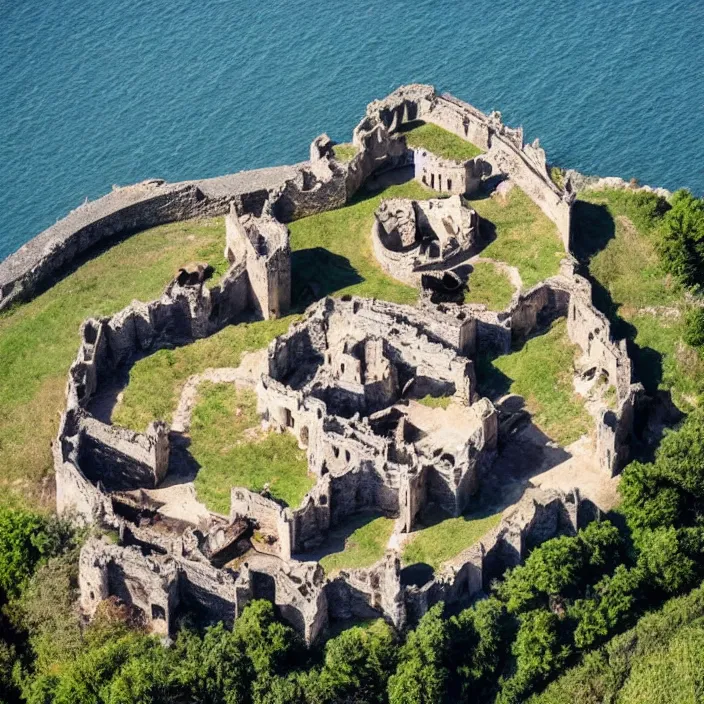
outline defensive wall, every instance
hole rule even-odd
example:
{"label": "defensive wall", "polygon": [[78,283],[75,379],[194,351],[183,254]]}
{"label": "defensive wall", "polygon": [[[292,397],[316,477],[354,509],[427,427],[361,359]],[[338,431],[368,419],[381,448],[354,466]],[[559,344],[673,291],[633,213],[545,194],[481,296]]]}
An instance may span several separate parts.
{"label": "defensive wall", "polygon": [[[423,156],[408,148],[402,135],[396,134],[402,123],[420,119],[434,123],[472,142],[486,152],[479,158],[465,189],[474,188],[481,178],[504,174],[513,179],[557,226],[568,250],[571,205],[575,194],[560,189],[552,182],[547,171],[545,154],[538,144],[522,145],[522,129],[512,129],[501,123],[500,113],[485,114],[447,94],[437,95],[433,86],[412,85],[401,87],[385,99],[371,103],[365,116],[353,132],[353,142],[359,151],[347,165],[334,160],[331,141],[324,134],[311,144],[310,161],[295,165],[248,171],[216,178],[170,184],[158,178],[114,190],[101,198],[84,204],[30,241],[0,263],[0,310],[40,293],[84,256],[109,243],[141,230],[165,223],[205,216],[226,215],[234,202],[240,212],[256,212],[268,198],[278,221],[287,222],[311,214],[340,207],[351,198],[372,173],[414,163],[415,158],[442,161],[430,155]],[[460,179],[455,175],[455,185],[447,190],[458,193]]]}
{"label": "defensive wall", "polygon": [[[141,434],[101,422],[89,412],[90,402],[101,385],[137,355],[189,342],[246,317],[275,317],[285,313],[290,303],[291,273],[286,221],[345,204],[372,173],[420,162],[398,130],[403,123],[421,119],[441,125],[485,150],[473,163],[485,178],[500,175],[514,179],[557,225],[568,249],[571,196],[550,182],[541,148],[522,144],[522,131],[504,127],[497,112],[488,116],[427,86],[407,86],[372,104],[352,136],[358,152],[347,166],[336,161],[331,140],[322,135],[312,143],[309,163],[184,184],[149,182],[117,191],[74,212],[0,265],[1,308],[34,294],[80,256],[106,241],[152,225],[198,215],[227,214],[225,249],[231,266],[218,284],[209,289],[199,272],[181,272],[156,302],[132,304],[111,317],[87,320],[81,328],[81,344],[68,378],[66,408],[54,448],[58,511],[73,512],[85,521],[118,531],[120,545],[92,539],[81,554],[81,605],[88,616],[107,595],[120,597],[140,608],[154,631],[169,634],[179,609],[193,609],[205,619],[232,621],[250,598],[269,598],[310,643],[332,619],[381,615],[399,628],[419,618],[434,602],[467,603],[539,541],[576,528],[579,496],[531,490],[503,519],[496,530],[423,583],[408,583],[393,552],[370,569],[345,571],[326,581],[319,564],[296,560],[355,512],[374,508],[396,518],[398,531],[410,531],[425,502],[434,501],[456,516],[477,488],[479,469],[490,464],[496,444],[497,418],[492,404],[476,395],[471,356],[487,350],[509,351],[511,342],[564,315],[570,339],[582,349],[585,372],[604,375],[616,390],[616,407],[599,409],[595,442],[602,469],[611,476],[626,462],[635,404],[642,387],[631,384],[631,368],[624,342],[613,342],[608,321],[592,305],[590,287],[568,260],[559,275],[515,296],[506,312],[495,314],[468,306],[436,306],[425,297],[416,308],[356,298],[322,300],[309,309],[306,319],[269,345],[266,372],[258,387],[259,410],[270,428],[293,433],[306,452],[317,483],[298,507],[285,507],[271,497],[233,486],[230,516],[200,516],[196,525],[162,516],[148,492],[159,484],[169,467],[169,425],[157,420]],[[449,450],[436,428],[422,426],[428,420],[418,399],[428,394],[453,396],[466,435]],[[218,567],[214,558],[247,541],[253,527],[271,539],[267,548],[236,570]]]}

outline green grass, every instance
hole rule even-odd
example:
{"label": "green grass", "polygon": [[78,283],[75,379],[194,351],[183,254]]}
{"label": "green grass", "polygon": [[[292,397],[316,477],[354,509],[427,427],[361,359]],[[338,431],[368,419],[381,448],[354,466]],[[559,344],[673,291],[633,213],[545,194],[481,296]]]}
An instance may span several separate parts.
{"label": "green grass", "polygon": [[336,159],[341,162],[344,163],[350,162],[358,152],[357,147],[350,143],[341,143],[343,144],[338,144],[333,148],[333,152]]}
{"label": "green grass", "polygon": [[520,349],[492,361],[480,360],[478,377],[481,394],[495,399],[507,393],[513,393],[523,396],[533,421],[548,437],[565,447],[592,429],[593,424],[580,398],[573,389],[573,367],[578,348],[570,343],[566,331],[566,321],[560,318],[546,333],[529,339]]}
{"label": "green grass", "polygon": [[393,532],[394,524],[394,519],[381,516],[368,521],[363,517],[359,518],[365,522],[353,531],[345,541],[344,549],[338,552],[331,553],[322,558],[320,562],[328,576],[344,569],[351,569],[369,567],[379,560],[384,554],[389,540]]}
{"label": "green grass", "polygon": [[405,135],[407,146],[414,148],[423,148],[441,158],[463,162],[472,159],[482,153],[482,150],[470,142],[434,124],[421,121],[415,121],[403,125],[399,131]]}
{"label": "green grass", "polygon": [[558,188],[563,189],[564,187],[564,173],[562,169],[553,165],[549,170],[550,177],[553,182]]}
{"label": "green grass", "polygon": [[465,303],[483,304],[491,311],[501,311],[508,307],[515,292],[514,287],[507,275],[491,262],[477,262],[474,266],[469,278],[468,288],[464,298]]}
{"label": "green grass", "polygon": [[118,311],[135,299],[147,301],[158,297],[179,266],[193,260],[204,260],[214,265],[217,273],[223,269],[224,220],[218,218],[165,225],[137,234],[92,259],[37,298],[0,315],[0,485],[3,503],[15,499],[48,506],[53,502],[51,483],[52,467],[50,444],[56,433],[60,414],[65,406],[64,394],[68,369],[78,350],[80,323],[89,316],[105,316]]}
{"label": "green grass", "polygon": [[440,408],[445,409],[449,406],[452,401],[452,396],[446,396],[434,397],[430,395],[427,395],[417,400],[417,402],[421,404],[430,408]]}
{"label": "green grass", "polygon": [[130,369],[129,382],[122,395],[122,399],[113,412],[112,422],[141,432],[152,420],[161,419],[170,422],[184,384],[189,377],[210,367],[233,367],[239,364],[243,353],[263,348],[276,337],[286,332],[293,321],[297,320],[297,316],[290,316],[277,320],[252,322],[229,326],[212,336],[178,348],[160,350],[140,360]]}
{"label": "green grass", "polygon": [[382,270],[373,253],[371,241],[371,231],[374,219],[374,212],[384,198],[401,197],[420,199],[438,196],[415,181],[409,181],[400,185],[391,186],[371,196],[363,195],[345,207],[307,217],[290,224],[292,250],[293,298],[301,306],[325,295],[357,295],[400,303],[414,304],[418,298],[418,292],[415,288],[399,283]]}
{"label": "green grass", "polygon": [[481,256],[504,262],[517,268],[521,277],[524,289],[529,288],[543,280],[558,273],[560,261],[566,256],[560,236],[555,225],[528,197],[520,188],[512,187],[507,196],[483,197],[472,197],[464,200],[486,221],[481,224],[485,234],[496,238],[481,252]]}
{"label": "green grass", "polygon": [[643,382],[648,392],[653,393],[658,389],[671,390],[675,403],[685,412],[698,403],[697,397],[704,392],[704,364],[693,349],[683,342],[684,323],[687,307],[681,287],[662,269],[655,247],[659,235],[658,222],[639,206],[638,194],[621,190],[582,193],[575,209],[575,237],[578,257],[587,265],[594,284],[594,302],[611,320],[615,337],[632,340],[629,352],[633,359],[637,378]]}
{"label": "green grass", "polygon": [[454,557],[477,541],[501,521],[501,512],[495,514],[480,517],[464,516],[453,518],[448,518],[428,527],[415,532],[404,548],[402,556],[404,564],[425,563],[436,569],[444,562]]}
{"label": "green grass", "polygon": [[256,394],[251,390],[237,389],[231,384],[204,383],[199,390],[197,402],[192,416],[190,453],[200,466],[194,484],[198,498],[211,510],[223,514],[230,514],[230,489],[234,486],[242,486],[253,491],[261,491],[268,482],[271,494],[295,509],[306,494],[314,485],[316,480],[309,474],[305,450],[299,449],[295,437],[289,433],[263,432],[260,427],[260,418],[256,410]]}

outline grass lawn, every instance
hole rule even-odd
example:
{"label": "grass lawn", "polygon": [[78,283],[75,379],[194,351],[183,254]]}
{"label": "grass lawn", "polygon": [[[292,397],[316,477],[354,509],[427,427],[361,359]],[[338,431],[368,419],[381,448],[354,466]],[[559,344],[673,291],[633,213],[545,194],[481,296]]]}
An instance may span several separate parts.
{"label": "grass lawn", "polygon": [[290,324],[299,318],[293,315],[277,320],[252,322],[229,326],[212,336],[175,349],[164,349],[140,360],[130,369],[129,382],[123,393],[121,402],[115,408],[112,417],[114,423],[142,432],[148,423],[156,419],[170,421],[177,406],[182,387],[189,377],[209,367],[233,367],[239,364],[244,353],[265,347],[271,340],[287,331]]}
{"label": "grass lawn", "polygon": [[230,508],[230,488],[240,486],[259,492],[268,482],[271,494],[293,507],[298,507],[306,493],[314,486],[315,480],[308,472],[306,453],[300,449],[294,436],[289,433],[263,432],[260,428],[260,418],[256,411],[256,395],[252,390],[236,389],[235,385],[204,383],[200,388],[192,419],[190,452],[200,467],[194,483],[198,498],[212,511],[228,515]]}
{"label": "grass lawn", "polygon": [[481,252],[481,256],[504,262],[517,268],[525,290],[543,280],[558,273],[560,261],[566,256],[560,236],[555,225],[529,198],[520,188],[514,186],[506,196],[482,197],[473,197],[464,200],[485,220],[481,224],[493,241]]}
{"label": "grass lawn", "polygon": [[658,237],[657,223],[647,218],[638,208],[638,201],[633,193],[621,190],[582,193],[575,209],[577,255],[587,266],[594,283],[594,302],[611,320],[615,336],[628,339],[637,377],[651,394],[659,388],[671,390],[676,404],[686,411],[696,404],[696,397],[704,391],[704,364],[695,351],[683,342],[684,320],[687,308],[682,289],[660,266],[655,244]]}
{"label": "grass lawn", "polygon": [[508,393],[519,394],[525,398],[526,408],[531,414],[533,422],[549,437],[560,444],[566,446],[591,430],[593,423],[584,406],[584,402],[575,392],[573,386],[573,363],[579,348],[571,344],[567,336],[565,319],[560,319],[544,334],[531,338],[518,350],[489,362],[485,359],[480,361],[477,375],[481,394],[494,399]]}
{"label": "grass lawn", "polygon": [[80,323],[89,316],[106,316],[119,310],[135,299],[147,301],[159,296],[179,266],[193,260],[207,260],[221,273],[225,267],[223,256],[224,222],[221,218],[164,225],[137,234],[90,260],[43,294],[0,315],[0,475],[0,503],[20,498],[36,505],[42,497],[48,504],[52,499],[49,482],[53,470],[50,445],[56,434],[59,416],[64,407],[64,395],[68,369],[78,350]]}
{"label": "grass lawn", "polygon": [[372,566],[384,555],[388,542],[393,532],[394,520],[383,516],[368,520],[369,517],[359,516],[358,520],[361,524],[345,540],[344,549],[328,554],[319,561],[328,576],[344,569],[352,569]]}
{"label": "grass lawn", "polygon": [[465,303],[483,304],[491,311],[503,311],[509,304],[515,291],[513,285],[505,273],[492,263],[488,262],[478,262],[473,265],[473,269],[469,277],[468,288],[464,298]]}
{"label": "grass lawn", "polygon": [[445,409],[449,406],[452,401],[452,396],[444,396],[434,397],[430,395],[427,395],[417,400],[417,402],[430,408],[440,408]]}
{"label": "grass lawn", "polygon": [[343,163],[346,163],[352,160],[358,151],[356,146],[351,143],[336,144],[333,150],[334,155],[337,160]]}
{"label": "grass lawn", "polygon": [[399,132],[405,134],[407,145],[413,148],[424,148],[439,157],[462,162],[472,159],[482,153],[482,150],[470,142],[437,125],[420,121],[414,121],[403,125]]}
{"label": "grass lawn", "polygon": [[500,523],[501,512],[495,514],[480,517],[464,516],[453,518],[447,518],[433,525],[414,532],[404,548],[402,556],[404,564],[425,563],[436,569],[444,562],[452,558],[475,543],[485,534]]}
{"label": "grass lawn", "polygon": [[418,291],[393,279],[382,270],[373,253],[371,239],[374,212],[384,198],[401,197],[421,199],[438,196],[414,180],[398,185],[393,185],[374,195],[362,195],[343,208],[318,214],[290,223],[292,256],[292,282],[294,302],[300,307],[326,295],[350,294],[386,300],[393,302],[412,304],[418,300]]}

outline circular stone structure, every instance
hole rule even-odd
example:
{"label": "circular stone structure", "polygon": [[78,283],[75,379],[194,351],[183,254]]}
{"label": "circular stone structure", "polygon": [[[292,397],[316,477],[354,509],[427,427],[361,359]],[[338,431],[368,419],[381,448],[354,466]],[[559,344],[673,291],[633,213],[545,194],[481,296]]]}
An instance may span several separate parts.
{"label": "circular stone structure", "polygon": [[382,268],[395,278],[414,286],[420,285],[422,275],[429,272],[442,272],[452,268],[471,255],[478,241],[479,233],[477,213],[463,204],[459,195],[441,199],[418,200],[395,198],[384,200],[376,211],[372,232],[372,238],[375,255]]}

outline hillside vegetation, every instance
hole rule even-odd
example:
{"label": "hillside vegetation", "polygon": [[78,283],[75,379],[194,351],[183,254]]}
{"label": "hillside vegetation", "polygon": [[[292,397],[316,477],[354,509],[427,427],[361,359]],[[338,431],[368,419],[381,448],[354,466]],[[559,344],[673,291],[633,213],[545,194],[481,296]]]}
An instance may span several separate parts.
{"label": "hillside vegetation", "polygon": [[164,225],[135,235],[87,261],[82,266],[41,295],[0,315],[0,467],[0,504],[13,500],[42,501],[48,508],[53,502],[51,443],[56,434],[60,414],[65,406],[64,394],[68,369],[78,350],[80,325],[85,318],[111,315],[134,300],[149,300],[159,297],[179,266],[193,260],[207,260],[221,273],[227,265],[223,257],[224,223],[221,218]]}

